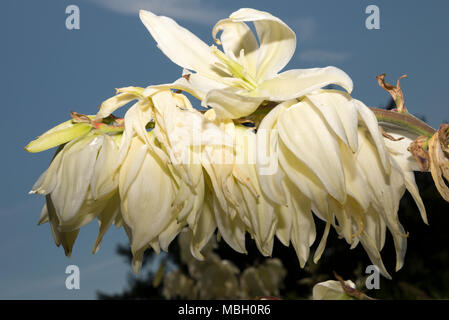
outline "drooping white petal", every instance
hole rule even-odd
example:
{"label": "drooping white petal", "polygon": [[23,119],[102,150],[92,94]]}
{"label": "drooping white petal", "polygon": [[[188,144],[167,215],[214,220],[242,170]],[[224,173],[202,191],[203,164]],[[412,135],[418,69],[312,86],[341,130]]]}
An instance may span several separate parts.
{"label": "drooping white petal", "polygon": [[201,250],[206,246],[217,227],[214,216],[213,209],[211,205],[213,195],[212,195],[210,190],[208,190],[206,195],[207,199],[204,203],[202,210],[203,211],[198,214],[198,218],[192,230],[192,236],[191,241],[190,250],[193,256],[199,260],[204,260],[204,256],[201,254]]}
{"label": "drooping white petal", "polygon": [[[133,138],[129,151],[123,163],[120,171],[119,186],[121,201],[122,216],[127,226],[131,229],[132,237],[132,249],[133,253],[137,253],[140,249],[145,248],[148,244],[152,245],[159,235],[169,224],[174,218],[171,206],[175,196],[175,188],[174,183],[168,170],[162,163],[155,154],[151,152],[144,142],[138,138]],[[133,171],[134,162],[136,154],[140,154],[143,147],[148,149],[141,164],[137,174],[128,188],[124,190],[127,179],[128,172]]]}
{"label": "drooping white petal", "polygon": [[355,152],[357,149],[358,137],[357,139],[358,116],[357,109],[352,100],[351,96],[342,91],[332,90],[321,90],[316,93],[307,95],[307,98],[316,106],[328,123],[329,125],[338,137]]}
{"label": "drooping white petal", "polygon": [[41,212],[38,222],[38,225],[40,225],[44,223],[49,222],[49,219],[48,212],[46,204],[45,204],[42,209]]}
{"label": "drooping white petal", "polygon": [[372,204],[376,211],[380,213],[392,235],[394,241],[396,252],[396,271],[402,267],[407,245],[407,241],[405,232],[399,221],[398,216],[399,202],[405,190],[405,186],[404,179],[396,162],[392,161],[388,157],[387,159],[390,164],[391,173],[387,174],[383,165],[376,145],[372,143],[368,133],[364,133],[361,129],[359,132],[359,148],[357,156],[360,166],[364,173],[370,189],[374,196]]}
{"label": "drooping white petal", "polygon": [[256,141],[257,145],[257,150],[256,165],[261,188],[264,194],[272,201],[279,204],[286,204],[287,202],[282,185],[283,173],[279,168],[278,155],[278,130],[276,127],[278,118],[281,112],[284,112],[287,108],[296,103],[295,99],[280,104],[274,108],[264,117],[259,126],[257,133],[257,137]]}
{"label": "drooping white petal", "polygon": [[338,226],[335,222],[333,225],[337,232],[341,237],[345,239],[348,244],[352,244],[352,225],[351,218],[346,210],[346,206],[349,201],[346,202],[345,205],[342,205],[332,198],[330,198],[328,202],[331,213],[334,215],[338,223]]}
{"label": "drooping white petal", "polygon": [[[286,176],[285,180],[289,180],[303,194],[312,202],[312,206],[315,210],[314,211],[319,217],[325,221],[327,221],[326,217],[328,210],[328,201],[327,199],[328,195],[326,189],[319,179],[310,168],[309,168],[300,160],[297,157],[291,150],[286,147],[282,140],[279,143],[279,161],[282,171],[285,172]],[[290,191],[288,187],[284,193],[288,194],[290,192],[295,192],[294,190]]]}
{"label": "drooping white petal", "polygon": [[351,78],[343,71],[335,67],[330,66],[325,68],[295,69],[286,71],[270,79],[263,81],[256,90],[257,95],[267,97],[267,100],[278,101],[283,101],[300,97],[305,95],[313,91],[324,87],[330,84],[335,84],[341,86],[350,93],[353,88],[353,84]]}
{"label": "drooping white petal", "polygon": [[258,52],[257,72],[256,79],[261,80],[272,77],[285,67],[293,55],[296,47],[296,35],[282,20],[266,12],[248,8],[242,8],[230,15],[230,20],[237,22],[253,22],[257,33],[260,45]]}
{"label": "drooping white petal", "polygon": [[355,199],[360,206],[364,213],[368,208],[372,200],[372,195],[371,191],[367,187],[368,183],[362,169],[361,169],[356,156],[348,146],[340,142],[340,153],[344,171],[347,190],[348,195]]}
{"label": "drooping white petal", "polygon": [[372,263],[378,267],[381,274],[385,276],[387,279],[391,279],[391,277],[384,265],[379,251],[376,246],[376,244],[371,237],[367,235],[366,231],[363,231],[359,238],[360,242],[367,253]]}
{"label": "drooping white petal", "polygon": [[411,153],[407,150],[413,140],[417,138],[417,136],[395,130],[389,128],[385,131],[397,141],[390,140],[388,137],[384,139],[387,149],[391,156],[401,169],[404,179],[406,187],[412,196],[419,210],[424,223],[428,224],[427,216],[425,207],[419,192],[418,186],[416,184],[415,177],[413,171],[418,171],[420,170],[416,161]]}
{"label": "drooping white petal", "polygon": [[72,141],[72,147],[62,151],[63,159],[58,174],[58,182],[51,194],[55,209],[61,224],[70,223],[70,221],[77,218],[77,214],[85,199],[92,177],[99,148],[101,147],[104,137],[100,136],[90,136],[82,139]]}
{"label": "drooping white petal", "polygon": [[96,200],[110,194],[113,190],[117,188],[117,183],[114,178],[114,175],[116,171],[116,157],[118,153],[118,148],[116,144],[112,138],[106,135],[103,135],[103,142],[97,158],[93,172],[90,186],[92,194],[93,199]]}
{"label": "drooping white petal", "polygon": [[247,219],[250,226],[250,231],[255,239],[260,252],[266,256],[270,256],[272,252],[276,223],[276,217],[274,213],[273,205],[266,199],[261,190],[255,164],[256,156],[255,152],[256,148],[256,134],[249,129],[238,126],[236,128],[236,166],[233,170],[237,169],[246,176],[238,182],[239,188],[242,193],[243,202],[246,207],[245,214],[247,214]]}
{"label": "drooping white petal", "polygon": [[204,74],[215,75],[214,65],[220,61],[212,52],[210,47],[188,30],[180,26],[173,20],[164,16],[158,16],[148,11],[140,10],[140,19],[156,41],[159,47],[165,55],[175,63],[184,68]]}
{"label": "drooping white petal", "polygon": [[327,222],[322,237],[316,250],[315,251],[313,259],[314,264],[315,263],[317,263],[321,257],[325,249],[328,236],[330,231],[331,223],[329,222]]}
{"label": "drooping white petal", "polygon": [[213,204],[215,219],[219,231],[225,241],[231,248],[240,253],[247,253],[245,246],[245,226],[237,213],[233,218],[221,208],[220,204],[214,199]]}
{"label": "drooping white petal", "polygon": [[55,243],[58,247],[61,245],[63,246],[66,256],[70,258],[74,244],[79,232],[79,229],[67,232],[63,232],[59,231],[59,221],[52,199],[50,195],[46,195],[46,205],[48,212],[49,221],[51,229],[54,239]]}
{"label": "drooping white petal", "polygon": [[107,202],[107,204],[103,210],[98,216],[99,226],[99,231],[93,248],[91,253],[96,253],[99,249],[103,238],[106,232],[116,218],[116,217],[120,215],[120,197],[117,191],[112,198]]}
{"label": "drooping white petal", "polygon": [[289,246],[290,241],[291,237],[292,221],[293,217],[291,213],[291,209],[287,206],[277,205],[275,208],[275,214],[277,218],[276,235],[280,242],[285,246]]}
{"label": "drooping white petal", "polygon": [[377,152],[379,155],[382,164],[387,174],[390,174],[391,170],[391,164],[388,158],[387,152],[385,148],[384,140],[380,132],[378,123],[376,117],[372,111],[365,105],[361,101],[354,99],[354,102],[357,108],[359,116],[359,120],[363,123],[368,130],[376,146]]}
{"label": "drooping white petal", "polygon": [[289,196],[288,209],[292,217],[291,238],[291,242],[295,249],[302,268],[305,266],[309,256],[311,246],[315,240],[316,236],[315,223],[311,211],[311,201],[303,195],[296,187],[291,185],[291,182],[286,181],[289,192]]}
{"label": "drooping white petal", "polygon": [[[61,164],[63,157],[62,152],[61,154],[62,147],[60,147],[53,158],[52,162],[51,162],[49,167],[46,171],[42,173],[36,182],[33,186],[31,191],[28,193],[33,194],[38,193],[36,194],[46,195],[52,192],[56,186],[58,179],[58,174]],[[70,143],[63,147],[66,148],[70,148],[71,144]]]}
{"label": "drooping white petal", "polygon": [[278,120],[278,125],[280,137],[287,147],[301,161],[317,176],[325,187],[328,193],[341,203],[344,203],[346,199],[346,191],[345,180],[339,150],[338,141],[335,136],[329,129],[319,113],[307,102],[300,102],[287,110],[281,114]]}
{"label": "drooping white petal", "polygon": [[162,231],[158,238],[160,249],[166,252],[167,252],[170,244],[180,232],[181,232],[185,225],[185,223],[178,223],[178,221],[174,220],[166,227],[167,228],[163,231]]}

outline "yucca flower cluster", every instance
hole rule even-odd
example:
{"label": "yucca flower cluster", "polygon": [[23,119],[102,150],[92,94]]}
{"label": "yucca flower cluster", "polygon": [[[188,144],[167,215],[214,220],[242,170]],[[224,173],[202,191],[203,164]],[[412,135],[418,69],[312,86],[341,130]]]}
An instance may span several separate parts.
{"label": "yucca flower cluster", "polygon": [[[375,114],[362,102],[351,97],[352,79],[340,69],[333,67],[281,71],[292,58],[296,45],[296,34],[281,20],[266,12],[245,8],[216,23],[212,33],[215,41],[223,50],[207,44],[169,18],[141,10],[140,18],[164,54],[183,69],[182,76],[171,84],[153,85],[145,88],[129,87],[118,89],[117,94],[104,102],[96,115],[88,116],[72,113],[72,119],[50,130],[28,145],[26,150],[36,152],[59,146],[49,167],[30,191],[47,197],[39,223],[49,222],[56,244],[64,246],[65,254],[69,256],[80,228],[95,219],[99,221],[99,232],[93,251],[97,251],[104,234],[112,224],[124,229],[130,240],[134,271],[139,271],[145,250],[165,251],[181,231],[190,233],[190,252],[196,259],[204,259],[201,251],[215,233],[237,252],[245,253],[245,237],[248,232],[264,256],[271,256],[275,237],[286,246],[293,244],[302,268],[309,259],[310,249],[317,239],[315,223],[324,223],[326,227],[312,259],[316,263],[322,256],[331,227],[353,248],[360,243],[385,277],[390,277],[380,257],[388,229],[393,238],[397,256],[396,270],[402,268],[408,236],[398,219],[399,202],[406,189],[412,194],[425,222],[426,214],[412,171],[419,169],[415,156],[407,150],[414,139],[380,128]],[[194,108],[182,91],[193,94],[206,109]],[[115,118],[112,112],[133,102],[122,119]],[[330,84],[340,86],[342,90],[325,89]],[[247,23],[254,23],[255,36]]]}

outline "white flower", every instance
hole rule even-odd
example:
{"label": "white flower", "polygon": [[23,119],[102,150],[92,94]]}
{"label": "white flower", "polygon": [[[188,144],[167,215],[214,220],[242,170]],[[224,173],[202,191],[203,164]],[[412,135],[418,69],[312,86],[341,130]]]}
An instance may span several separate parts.
{"label": "white flower", "polygon": [[[279,73],[287,64],[293,55],[296,45],[296,35],[283,21],[266,12],[244,8],[231,14],[229,18],[219,21],[212,30],[217,43],[223,46],[224,53],[213,46],[211,48],[189,31],[180,26],[172,19],[162,16],[157,16],[150,12],[141,10],[140,18],[158,44],[159,48],[174,62],[185,69],[184,76],[168,87],[184,90],[198,97],[204,106],[214,107],[218,118],[239,118],[253,113],[264,100],[275,101],[283,101],[300,97],[312,91],[330,84],[340,85],[348,91],[352,92],[352,81],[347,74],[335,67],[290,70]],[[253,22],[257,33],[257,39],[245,22]],[[216,39],[218,31],[222,31],[220,41]]]}
{"label": "white flower", "polygon": [[[341,282],[333,280],[329,280],[327,281],[316,284],[313,288],[313,300],[352,300],[353,298],[347,294],[345,292],[342,287]],[[350,279],[344,282],[349,288],[355,289],[356,287],[354,283]]]}
{"label": "white flower", "polygon": [[122,213],[124,225],[131,242],[131,249],[134,257],[133,262],[133,268],[137,272],[141,265],[144,251],[150,246],[157,252],[161,250],[167,251],[170,243],[189,222],[195,221],[195,216],[201,208],[204,194],[204,186],[202,178],[195,189],[195,194],[173,173],[173,169],[169,164],[162,162],[152,150],[161,147],[154,142],[152,133],[148,133],[150,140],[154,144],[152,149],[139,137],[132,138],[129,149],[120,169],[119,188]]}
{"label": "white flower", "polygon": [[[278,225],[285,226],[277,231],[278,238],[287,246],[290,240],[295,247],[302,267],[308,259],[309,247],[313,244],[316,234],[311,211],[322,220],[326,222],[326,228],[322,239],[315,252],[314,262],[319,259],[324,249],[330,226],[334,226],[338,234],[354,248],[360,241],[373,263],[377,265],[385,276],[389,277],[380,257],[380,252],[384,244],[386,227],[392,233],[397,254],[396,270],[401,269],[406,249],[406,234],[397,217],[399,202],[406,188],[412,193],[420,209],[424,210],[414,179],[410,178],[411,172],[408,168],[400,165],[386,148],[374,114],[361,102],[340,91],[330,90],[323,90],[308,95],[299,102],[289,101],[279,104],[264,118],[258,130],[258,146],[269,145],[269,154],[274,162],[274,171],[264,175],[262,169],[266,169],[266,163],[258,162],[262,190],[273,201],[286,206],[281,208]],[[421,211],[424,218],[426,211]]]}
{"label": "white flower", "polygon": [[[120,90],[119,95],[108,100],[103,104],[97,117],[104,117],[114,110],[133,99],[138,101],[126,112],[124,120],[125,127],[118,162],[120,166],[120,197],[123,211],[124,225],[131,239],[131,246],[134,257],[133,266],[135,270],[139,269],[143,253],[150,245],[158,253],[160,249],[167,250],[170,242],[187,224],[193,232],[191,247],[192,254],[199,259],[203,258],[200,251],[204,247],[217,226],[213,213],[203,202],[205,192],[202,157],[203,148],[213,148],[226,142],[226,135],[212,122],[205,119],[203,115],[193,108],[185,96],[166,89],[156,89],[149,87],[145,90],[129,87]],[[153,123],[151,132],[147,133],[147,124]],[[126,99],[119,98],[127,95]]]}
{"label": "white flower", "polygon": [[[80,228],[95,218],[100,221],[100,230],[94,248],[96,252],[107,228],[113,223],[124,228],[130,239],[134,270],[139,271],[145,249],[166,250],[173,239],[184,229],[190,236],[190,253],[199,260],[204,259],[202,250],[216,231],[237,252],[246,253],[245,236],[248,231],[263,255],[271,256],[275,236],[286,246],[292,243],[302,268],[308,262],[311,247],[317,238],[313,214],[326,223],[325,231],[315,251],[314,262],[318,261],[324,250],[331,226],[353,248],[360,243],[385,277],[390,277],[379,256],[385,242],[387,229],[391,232],[396,251],[396,270],[401,269],[406,251],[406,234],[398,219],[399,202],[406,189],[412,194],[425,222],[427,215],[412,173],[418,165],[407,149],[414,138],[387,128],[390,135],[382,134],[375,116],[363,103],[351,97],[352,81],[346,73],[334,67],[281,71],[292,58],[296,45],[296,35],[283,21],[265,12],[244,8],[217,23],[212,32],[215,41],[223,46],[223,52],[206,44],[171,19],[145,11],[140,12],[141,19],[164,53],[184,70],[182,77],[173,83],[144,88],[128,87],[119,89],[117,95],[104,101],[96,117],[82,115],[75,121],[68,121],[50,130],[25,148],[31,152],[38,152],[64,143],[47,170],[39,179],[31,192],[46,195],[46,204],[42,210],[40,222],[49,222],[57,245],[62,245],[69,256]],[[449,176],[447,130],[444,126],[440,140],[435,135],[429,142],[432,174],[443,197],[449,198],[449,194],[443,178]],[[171,89],[185,90],[200,99],[203,106],[213,107],[204,114],[193,108],[188,99]],[[238,125],[233,119],[250,116],[242,120],[253,119],[273,107],[255,130]],[[122,121],[116,122],[111,113],[135,100]],[[236,271],[229,265],[222,264],[219,275],[224,280]],[[321,89],[330,84],[340,85],[348,92]],[[257,36],[253,34],[246,22],[253,22]],[[248,280],[256,274],[254,270],[248,273]],[[322,284],[318,291],[331,287]]]}
{"label": "white flower", "polygon": [[[245,234],[247,230],[264,256],[270,256],[272,252],[276,222],[275,203],[271,203],[261,191],[256,168],[256,136],[253,130],[240,125],[236,125],[230,120],[215,121],[231,140],[231,144],[207,145],[203,146],[202,165],[208,175],[207,184],[211,192],[206,193],[207,202],[212,210],[220,233],[225,241],[235,250],[242,253],[246,253],[245,244]],[[210,110],[206,113],[205,117],[214,120],[215,110]]]}
{"label": "white flower", "polygon": [[72,247],[80,228],[96,218],[100,221],[100,231],[94,246],[94,253],[98,250],[103,235],[119,213],[118,185],[114,174],[116,169],[114,159],[118,153],[118,148],[117,144],[120,137],[113,137],[97,132],[92,132],[84,136],[73,140],[60,148],[48,168],[40,177],[33,187],[31,193],[46,195],[46,204],[42,210],[40,222],[50,221],[56,245],[62,244],[67,255],[71,254]]}

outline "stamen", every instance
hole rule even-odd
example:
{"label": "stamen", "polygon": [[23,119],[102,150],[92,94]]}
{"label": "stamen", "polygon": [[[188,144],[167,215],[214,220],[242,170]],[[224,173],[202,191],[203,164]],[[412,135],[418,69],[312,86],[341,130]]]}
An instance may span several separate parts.
{"label": "stamen", "polygon": [[229,72],[236,78],[242,79],[245,84],[241,85],[246,89],[250,90],[254,90],[257,86],[257,84],[253,77],[250,76],[244,69],[242,65],[235,61],[231,59],[227,56],[215,46],[211,46],[213,54],[223,62],[226,66]]}

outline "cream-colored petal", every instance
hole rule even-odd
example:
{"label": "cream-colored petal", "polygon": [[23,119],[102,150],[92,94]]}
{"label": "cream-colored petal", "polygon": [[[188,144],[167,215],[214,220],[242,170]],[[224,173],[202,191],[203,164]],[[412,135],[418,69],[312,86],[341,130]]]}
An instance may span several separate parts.
{"label": "cream-colored petal", "polygon": [[363,133],[363,131],[359,131],[359,150],[357,156],[358,160],[368,182],[368,186],[374,195],[372,204],[376,211],[380,213],[392,235],[395,244],[397,260],[396,265],[396,271],[402,267],[407,245],[407,241],[405,232],[399,221],[398,216],[399,203],[401,198],[405,191],[405,183],[399,167],[396,163],[387,158],[390,164],[391,170],[391,174],[386,173],[378,152],[376,145],[372,143],[368,133]]}
{"label": "cream-colored petal", "polygon": [[[218,144],[205,144],[202,149],[201,158],[201,163],[206,173],[212,188],[222,209],[229,214],[233,215],[236,212],[230,207],[238,208],[239,202],[235,197],[239,195],[234,193],[235,185],[233,174],[233,170],[235,161],[234,142],[235,132],[235,126],[232,120],[220,121],[215,122],[219,127],[223,135],[218,134],[215,136]],[[208,119],[208,114],[214,116],[210,118],[215,118],[215,114],[214,110],[210,110],[204,115]],[[210,137],[214,137],[213,133]]]}
{"label": "cream-colored petal", "polygon": [[[321,282],[317,284],[313,288],[313,300],[348,300],[353,299],[345,293],[339,281],[330,280],[325,282]],[[345,283],[348,286],[354,289],[356,288],[355,284],[350,280],[345,281]]]}
{"label": "cream-colored petal", "polygon": [[320,180],[325,187],[328,193],[341,203],[344,203],[346,199],[346,191],[345,180],[337,138],[329,129],[319,113],[311,106],[306,102],[300,102],[287,110],[281,114],[278,120],[278,125],[280,137],[290,151],[312,171]]}
{"label": "cream-colored petal", "polygon": [[290,213],[292,216],[291,239],[292,244],[296,251],[300,264],[303,269],[309,257],[309,255],[311,246],[315,240],[316,236],[315,223],[311,211],[311,201],[306,197],[296,188],[290,185],[288,188],[289,190],[289,201],[288,205]]}
{"label": "cream-colored petal", "polygon": [[327,240],[330,230],[331,225],[329,221],[328,223],[326,223],[325,229],[323,233],[322,237],[318,246],[315,251],[313,259],[314,264],[315,263],[317,263],[321,257],[325,249]]}
{"label": "cream-colored petal", "polygon": [[357,109],[350,95],[342,91],[332,90],[321,90],[318,92],[307,95],[307,98],[316,106],[328,123],[329,125],[338,137],[355,152],[357,149],[358,137],[357,139],[358,117]]}
{"label": "cream-colored petal", "polygon": [[224,89],[229,86],[211,78],[208,78],[202,75],[197,73],[193,73],[185,68],[183,71],[183,76],[172,83],[167,84],[153,85],[148,87],[143,91],[142,95],[146,97],[150,97],[161,90],[175,89],[187,92],[191,94],[195,97],[200,100],[204,100],[208,92],[215,89]]}
{"label": "cream-colored petal", "polygon": [[168,252],[169,246],[171,243],[182,230],[185,226],[185,223],[178,223],[178,221],[174,220],[173,220],[159,236],[158,238],[160,247],[162,251]]}
{"label": "cream-colored petal", "polygon": [[38,223],[38,225],[45,224],[43,223],[49,222],[49,217],[47,207],[46,203],[42,208]]}
{"label": "cream-colored petal", "polygon": [[365,233],[373,242],[376,248],[380,253],[385,243],[386,230],[386,226],[381,213],[377,212],[371,205],[363,215],[363,219],[364,227],[363,229]]}
{"label": "cream-colored petal", "polygon": [[[298,159],[296,155],[291,152],[282,141],[279,141],[279,162],[282,170],[286,176],[285,180],[289,180],[299,190],[308,198],[311,200],[313,208],[317,210],[316,214],[320,216],[320,218],[326,217],[328,212],[327,203],[327,199],[328,195],[324,186],[313,172],[302,161]],[[289,191],[289,184],[287,184],[287,188],[285,194],[295,191]]]}
{"label": "cream-colored petal", "polygon": [[28,193],[33,194],[37,194],[46,195],[52,192],[56,186],[58,179],[58,173],[62,162],[63,156],[62,150],[70,148],[73,143],[69,143],[63,147],[60,147],[56,152],[49,167],[46,171],[42,173],[36,182],[33,186],[31,191]]}
{"label": "cream-colored petal", "polygon": [[426,209],[422,199],[419,192],[419,189],[416,183],[415,176],[412,170],[416,163],[414,159],[405,158],[405,159],[399,156],[393,156],[395,162],[396,161],[398,166],[401,167],[402,172],[406,188],[410,192],[420,212],[421,217],[424,223],[428,224]]}
{"label": "cream-colored petal", "polygon": [[219,59],[213,54],[210,47],[188,30],[180,26],[173,20],[164,16],[158,16],[148,11],[140,10],[140,18],[145,26],[156,41],[159,47],[166,56],[181,67],[201,73],[205,75],[209,74],[216,75],[214,64],[219,63]]}
{"label": "cream-colored petal", "polygon": [[331,84],[335,84],[341,86],[350,93],[354,87],[351,79],[344,71],[332,66],[323,68],[295,69],[286,71],[272,78],[266,80],[261,83],[254,94],[257,95],[267,97],[267,100],[278,101],[283,101],[298,98],[308,94],[315,90],[319,89]]}
{"label": "cream-colored petal", "polygon": [[66,256],[70,258],[74,244],[79,232],[79,229],[72,231],[66,232],[62,232],[58,230],[59,222],[58,217],[56,213],[55,208],[53,204],[52,199],[50,195],[46,195],[46,206],[48,211],[49,221],[51,229],[54,239],[55,243],[58,247],[61,245],[63,246]]}
{"label": "cream-colored petal", "polygon": [[176,190],[168,168],[149,149],[141,163],[141,167],[133,181],[124,194],[124,188],[127,181],[127,175],[134,164],[135,155],[140,152],[141,149],[146,147],[140,139],[134,138],[127,156],[124,161],[120,171],[119,184],[121,203],[122,216],[127,226],[131,229],[132,235],[132,250],[135,254],[141,249],[156,240],[158,236],[169,224],[175,218],[172,213],[172,209],[171,205],[174,199]]}
{"label": "cream-colored petal", "polygon": [[124,92],[118,94],[104,101],[100,106],[100,110],[95,117],[95,121],[98,121],[109,116],[116,110],[132,101],[137,99],[137,94],[141,93],[137,89],[136,91]]}
{"label": "cream-colored petal", "polygon": [[116,158],[118,154],[118,148],[116,144],[112,138],[107,135],[103,135],[103,143],[99,152],[97,158],[93,172],[90,187],[92,194],[93,199],[96,200],[108,195],[112,192],[119,186],[114,176],[117,168]]}
{"label": "cream-colored petal", "polygon": [[147,125],[153,117],[152,104],[147,100],[140,100],[127,111],[124,117],[125,130],[124,130],[119,148],[119,154],[117,158],[117,165],[121,164],[126,156],[133,137],[138,136],[151,150],[154,153],[164,162],[169,162],[168,156],[151,141],[155,139],[153,135],[148,135],[146,128]]}
{"label": "cream-colored petal", "polygon": [[58,181],[54,189],[51,194],[54,205],[60,224],[70,224],[71,220],[75,219],[87,195],[88,190],[92,177],[99,148],[100,148],[105,137],[99,136],[93,136],[73,141],[73,146],[66,151],[63,150],[63,159],[58,174]]}
{"label": "cream-colored petal", "polygon": [[237,169],[244,174],[245,178],[238,181],[239,188],[242,193],[243,202],[246,206],[245,212],[247,216],[250,226],[250,234],[251,232],[261,253],[266,256],[270,256],[272,252],[276,223],[276,217],[274,213],[273,205],[266,199],[261,190],[255,164],[256,153],[256,134],[250,129],[240,126],[236,126],[236,165],[233,170]]}
{"label": "cream-colored petal", "polygon": [[213,90],[209,91],[205,99],[202,103],[203,106],[208,106],[212,107],[215,111],[216,115],[218,119],[234,119],[249,115],[255,111],[264,99],[257,97],[252,97],[244,96],[238,93],[235,90],[228,89],[224,90]]}
{"label": "cream-colored petal", "polygon": [[99,230],[92,252],[93,254],[98,251],[103,238],[106,232],[109,228],[118,215],[120,215],[120,197],[117,191],[112,198],[111,197],[107,204],[103,210],[98,216],[99,226]]}
{"label": "cream-colored petal", "polygon": [[248,8],[243,8],[230,15],[230,20],[237,22],[253,22],[257,33],[260,46],[258,52],[257,69],[256,80],[261,80],[272,77],[285,67],[293,55],[296,47],[296,35],[282,20],[266,12]]}
{"label": "cream-colored petal", "polygon": [[280,242],[285,246],[289,246],[291,237],[291,233],[293,216],[289,207],[281,205],[277,205],[275,208],[275,214],[277,218],[276,235]]}
{"label": "cream-colored petal", "polygon": [[257,150],[256,165],[261,188],[264,194],[272,201],[279,204],[284,205],[287,203],[286,196],[282,184],[284,173],[279,169],[278,154],[278,129],[276,128],[279,115],[292,105],[297,102],[293,100],[281,103],[271,110],[262,120],[257,131],[257,137],[256,141],[257,145]]}
{"label": "cream-colored petal", "polygon": [[361,243],[368,255],[372,263],[378,267],[381,274],[387,278],[387,279],[391,279],[391,277],[384,265],[379,251],[378,250],[376,246],[376,243],[369,237],[365,231],[363,231],[359,238]]}
{"label": "cream-colored petal", "polygon": [[213,205],[213,211],[215,216],[215,220],[219,231],[225,241],[231,248],[240,253],[247,253],[245,246],[245,226],[238,215],[234,215],[233,219],[232,217],[221,208],[220,204],[214,198]]}
{"label": "cream-colored petal", "polygon": [[348,195],[355,199],[360,206],[364,213],[368,208],[372,200],[372,195],[371,191],[367,187],[368,183],[362,169],[360,167],[357,157],[348,146],[340,142],[340,153],[344,171],[345,177],[346,186]]}
{"label": "cream-colored petal", "polygon": [[204,248],[211,238],[217,227],[213,211],[212,204],[211,205],[213,195],[212,195],[210,190],[208,190],[206,195],[207,199],[204,204],[202,211],[198,215],[198,219],[195,224],[195,225],[191,227],[192,231],[192,235],[191,239],[190,250],[191,254],[198,260],[204,260],[204,257],[200,251]]}
{"label": "cream-colored petal", "polygon": [[372,111],[362,102],[358,100],[354,99],[354,102],[357,108],[359,116],[359,121],[365,125],[369,132],[375,144],[382,164],[387,174],[390,174],[391,170],[391,164],[388,158],[387,152],[385,146],[384,140],[382,135],[380,132],[378,123],[376,117]]}
{"label": "cream-colored petal", "polygon": [[[249,27],[245,23],[234,21],[231,19],[222,19],[213,28],[212,34],[217,43],[222,44],[224,52],[228,57],[235,57],[238,61],[250,75],[255,76],[256,72],[258,45],[257,40]],[[217,33],[222,31],[219,42],[216,38]],[[240,55],[243,49],[243,56]]]}
{"label": "cream-colored petal", "polygon": [[329,202],[329,206],[332,213],[337,219],[338,224],[337,226],[334,222],[334,226],[340,236],[345,239],[348,244],[352,244],[352,225],[351,218],[346,210],[346,206],[339,203],[334,199],[330,197]]}

